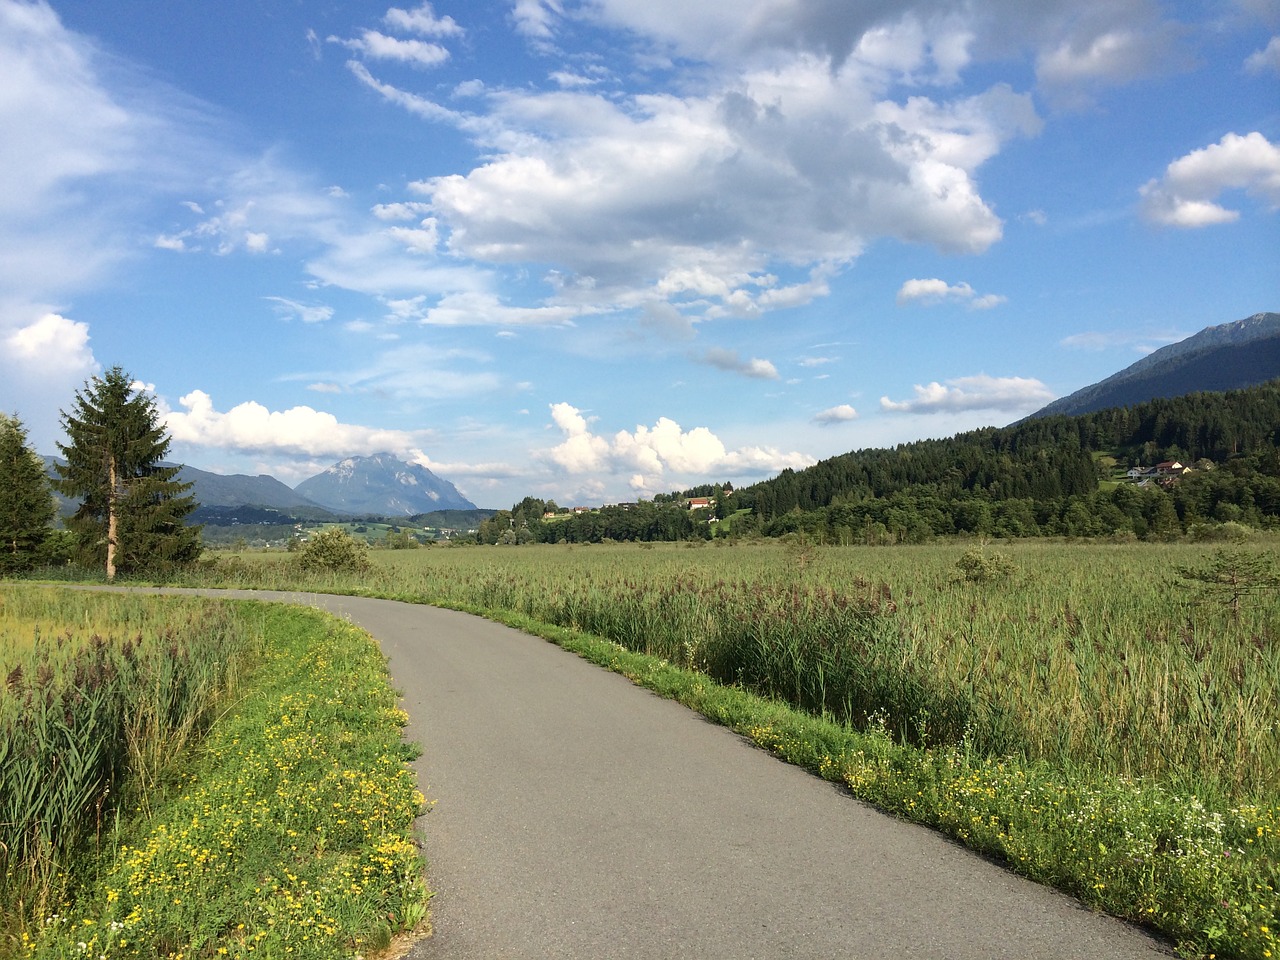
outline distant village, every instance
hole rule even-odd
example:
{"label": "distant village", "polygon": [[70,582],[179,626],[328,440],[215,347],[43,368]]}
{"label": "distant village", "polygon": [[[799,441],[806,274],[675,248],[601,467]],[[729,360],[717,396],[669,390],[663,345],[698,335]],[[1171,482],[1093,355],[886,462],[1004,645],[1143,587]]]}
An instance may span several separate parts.
{"label": "distant village", "polygon": [[[567,518],[572,516],[599,512],[603,509],[633,510],[639,506],[639,502],[619,502],[607,504],[598,508],[582,506],[549,510],[543,513],[543,520],[550,521]],[[671,501],[682,506],[691,512],[698,510],[713,510],[717,503],[717,498],[708,496],[695,496],[697,497],[678,498]],[[731,484],[724,484],[724,496],[732,494],[734,489]],[[710,518],[713,523],[716,518]]]}
{"label": "distant village", "polygon": [[1134,466],[1127,471],[1126,476],[1128,481],[1140,487],[1146,487],[1157,485],[1166,488],[1171,486],[1184,475],[1195,472],[1193,468],[1185,466],[1180,461],[1172,460],[1159,463],[1152,467]]}

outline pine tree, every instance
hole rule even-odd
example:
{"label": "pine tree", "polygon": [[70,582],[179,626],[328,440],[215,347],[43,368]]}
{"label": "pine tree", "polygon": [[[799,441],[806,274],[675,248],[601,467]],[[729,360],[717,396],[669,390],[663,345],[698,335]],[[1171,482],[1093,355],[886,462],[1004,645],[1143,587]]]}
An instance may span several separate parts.
{"label": "pine tree", "polygon": [[149,566],[193,561],[200,553],[199,527],[187,527],[183,520],[197,505],[187,493],[192,485],[175,480],[179,467],[160,465],[171,443],[160,423],[153,399],[133,388],[132,379],[117,365],[100,378],[93,377],[78,394],[70,412],[63,411],[62,422],[70,443],[58,445],[68,463],[58,466],[57,488],[67,496],[80,499],[82,505],[66,523],[75,537],[81,561],[87,564],[104,564],[108,581],[118,573],[136,571]]}
{"label": "pine tree", "polygon": [[27,433],[18,418],[0,414],[0,548],[0,574],[10,574],[30,569],[42,561],[51,525],[56,514],[56,504],[51,492],[43,461],[27,444]]}

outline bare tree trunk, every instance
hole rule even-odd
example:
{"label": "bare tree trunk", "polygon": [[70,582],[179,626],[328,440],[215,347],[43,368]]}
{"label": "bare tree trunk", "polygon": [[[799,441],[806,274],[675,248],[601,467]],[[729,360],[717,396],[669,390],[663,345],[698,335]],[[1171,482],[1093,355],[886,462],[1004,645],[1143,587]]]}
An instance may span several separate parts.
{"label": "bare tree trunk", "polygon": [[118,522],[116,505],[117,495],[117,482],[115,457],[111,457],[109,463],[109,491],[107,504],[108,516],[108,523],[106,553],[106,577],[108,581],[113,580],[116,572],[115,559],[115,552],[117,541],[117,526]]}

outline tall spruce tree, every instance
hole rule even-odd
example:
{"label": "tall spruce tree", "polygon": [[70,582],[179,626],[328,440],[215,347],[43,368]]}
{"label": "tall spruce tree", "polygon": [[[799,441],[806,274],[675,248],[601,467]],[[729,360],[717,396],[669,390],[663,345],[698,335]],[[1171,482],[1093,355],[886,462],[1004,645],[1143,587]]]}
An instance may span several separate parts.
{"label": "tall spruce tree", "polygon": [[0,413],[0,574],[9,574],[29,570],[45,559],[45,548],[56,509],[43,460],[28,446],[26,430],[16,416],[10,417]]}
{"label": "tall spruce tree", "polygon": [[102,377],[93,377],[77,395],[70,412],[62,412],[62,422],[70,443],[58,446],[68,463],[56,465],[60,479],[54,483],[65,496],[81,499],[80,507],[66,524],[75,537],[81,563],[104,564],[108,581],[119,572],[133,572],[150,566],[189,562],[200,554],[199,528],[186,526],[183,519],[197,506],[188,492],[192,485],[175,480],[179,467],[160,465],[171,443],[160,423],[153,399],[133,387],[132,378],[116,365]]}

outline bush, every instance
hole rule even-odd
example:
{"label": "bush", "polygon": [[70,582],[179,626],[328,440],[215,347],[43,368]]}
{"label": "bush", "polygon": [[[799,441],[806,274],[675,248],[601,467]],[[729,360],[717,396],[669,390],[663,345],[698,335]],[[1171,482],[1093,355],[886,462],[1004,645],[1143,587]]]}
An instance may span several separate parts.
{"label": "bush", "polygon": [[353,537],[340,527],[329,527],[312,536],[297,551],[297,564],[305,571],[349,571],[362,572],[370,567],[368,543]]}
{"label": "bush", "polygon": [[965,582],[988,583],[1009,580],[1017,570],[1009,556],[1000,552],[987,553],[977,549],[967,551],[956,564]]}
{"label": "bush", "polygon": [[1251,539],[1254,534],[1253,529],[1247,525],[1236,521],[1227,521],[1222,523],[1204,524],[1193,524],[1188,531],[1189,538],[1195,542],[1220,542],[1243,543]]}

